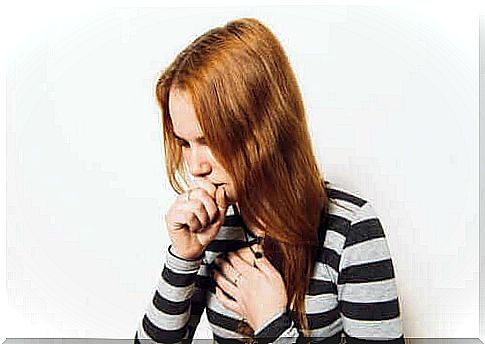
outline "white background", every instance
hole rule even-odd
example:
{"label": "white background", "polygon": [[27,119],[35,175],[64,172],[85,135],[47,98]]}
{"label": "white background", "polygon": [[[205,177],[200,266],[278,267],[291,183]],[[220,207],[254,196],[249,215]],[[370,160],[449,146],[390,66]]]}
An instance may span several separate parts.
{"label": "white background", "polygon": [[[253,16],[267,24],[283,43],[300,83],[307,110],[312,138],[325,176],[370,200],[384,225],[394,259],[406,337],[478,337],[478,140],[478,5],[398,5],[381,7],[381,1],[367,4],[331,5],[323,7],[141,8],[51,8],[20,5],[4,13],[6,56],[7,163],[6,250],[6,291],[2,297],[5,305],[0,337],[67,337],[132,338],[137,324],[153,294],[168,244],[162,217],[175,196],[167,182],[163,163],[159,115],[154,96],[154,85],[161,70],[184,47],[204,31],[238,17]],[[205,320],[195,336],[203,338],[209,335]]]}

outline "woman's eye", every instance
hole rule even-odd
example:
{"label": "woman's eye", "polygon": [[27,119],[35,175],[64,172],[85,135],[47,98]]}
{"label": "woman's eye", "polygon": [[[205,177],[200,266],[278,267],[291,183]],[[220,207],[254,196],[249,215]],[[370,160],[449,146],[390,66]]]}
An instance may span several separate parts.
{"label": "woman's eye", "polygon": [[185,148],[189,148],[190,146],[188,142],[181,140],[177,140],[178,145]]}

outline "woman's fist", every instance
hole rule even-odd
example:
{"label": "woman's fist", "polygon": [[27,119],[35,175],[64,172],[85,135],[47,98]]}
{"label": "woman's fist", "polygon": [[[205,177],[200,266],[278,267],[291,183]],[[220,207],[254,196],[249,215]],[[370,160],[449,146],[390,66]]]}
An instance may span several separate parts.
{"label": "woman's fist", "polygon": [[172,242],[172,252],[183,259],[195,259],[199,257],[207,246],[217,235],[221,226],[224,222],[226,210],[228,206],[226,197],[225,184],[217,186],[209,182],[201,180],[196,180],[191,186],[189,190],[179,195],[166,214],[165,219],[169,236]]}

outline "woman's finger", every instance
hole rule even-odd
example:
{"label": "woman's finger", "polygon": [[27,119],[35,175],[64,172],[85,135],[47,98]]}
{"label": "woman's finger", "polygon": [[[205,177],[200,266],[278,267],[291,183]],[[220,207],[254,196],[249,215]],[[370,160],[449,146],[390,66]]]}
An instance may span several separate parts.
{"label": "woman's finger", "polygon": [[229,252],[227,256],[228,262],[232,265],[233,269],[242,274],[242,275],[246,275],[258,270],[252,265],[253,264],[246,261],[236,252]]}
{"label": "woman's finger", "polygon": [[220,268],[222,273],[225,277],[227,279],[232,283],[234,284],[234,282],[239,274],[240,274],[230,263],[226,261],[221,258],[217,258],[216,257],[215,262],[219,267]]}
{"label": "woman's finger", "polygon": [[276,273],[279,274],[279,272],[268,259],[264,254],[261,258],[257,259],[256,260],[256,265],[261,272],[268,276],[272,276]]}
{"label": "woman's finger", "polygon": [[215,199],[216,186],[213,184],[205,180],[201,179],[194,179],[194,180],[190,182],[190,188],[193,189],[201,188],[205,190],[211,198]]}
{"label": "woman's finger", "polygon": [[192,199],[188,202],[187,206],[194,215],[196,216],[200,223],[202,228],[204,228],[209,225],[210,221],[211,221],[210,216],[207,211],[204,204],[200,199],[196,199],[193,195],[192,197],[193,192],[191,195]]}
{"label": "woman's finger", "polygon": [[196,199],[200,201],[203,205],[206,211],[210,218],[210,223],[212,223],[215,219],[218,213],[218,210],[216,202],[212,197],[207,191],[206,189],[202,188],[198,187],[200,188],[193,189],[190,194],[191,199]]}
{"label": "woman's finger", "polygon": [[238,296],[238,291],[237,287],[233,284],[233,281],[228,281],[226,277],[225,277],[220,273],[216,270],[213,270],[213,274],[214,280],[221,289],[228,294],[237,300],[239,295]]}
{"label": "woman's finger", "polygon": [[202,228],[202,225],[195,213],[190,212],[189,213],[185,213],[185,222],[189,228],[191,230],[189,231],[195,232]]}
{"label": "woman's finger", "polygon": [[242,248],[237,250],[237,254],[248,264],[252,265],[254,261],[255,257],[255,256],[250,247],[244,247]]}
{"label": "woman's finger", "polygon": [[221,288],[216,285],[216,296],[219,301],[227,308],[238,314],[242,315],[241,312],[240,308],[237,302],[232,300],[224,294],[224,293]]}
{"label": "woman's finger", "polygon": [[226,210],[228,206],[227,197],[226,191],[224,186],[219,186],[216,191],[216,203],[218,208],[220,212],[225,213]]}

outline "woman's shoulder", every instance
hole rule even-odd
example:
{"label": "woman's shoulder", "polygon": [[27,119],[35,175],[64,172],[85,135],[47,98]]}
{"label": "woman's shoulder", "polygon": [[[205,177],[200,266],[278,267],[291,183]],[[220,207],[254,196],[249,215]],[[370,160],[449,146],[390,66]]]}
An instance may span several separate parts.
{"label": "woman's shoulder", "polygon": [[376,212],[368,199],[363,196],[360,192],[355,190],[348,186],[333,182],[326,181],[326,190],[329,203],[327,218],[328,225],[328,229],[334,230],[347,237],[351,231],[358,231],[363,235],[367,234],[364,232],[373,231],[376,226],[382,229]]}
{"label": "woman's shoulder", "polygon": [[393,275],[390,252],[383,227],[376,213],[370,203],[359,193],[335,183],[326,183],[329,208],[325,222],[323,250],[326,260],[333,263],[333,268],[337,271],[353,266],[363,266],[368,263],[376,265],[380,270],[380,263],[384,272],[390,276]]}
{"label": "woman's shoulder", "polygon": [[355,221],[355,216],[362,212],[365,208],[370,206],[369,202],[359,191],[337,182],[326,181],[325,183],[327,196],[329,201],[329,213],[333,212],[351,221]]}

